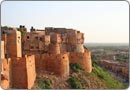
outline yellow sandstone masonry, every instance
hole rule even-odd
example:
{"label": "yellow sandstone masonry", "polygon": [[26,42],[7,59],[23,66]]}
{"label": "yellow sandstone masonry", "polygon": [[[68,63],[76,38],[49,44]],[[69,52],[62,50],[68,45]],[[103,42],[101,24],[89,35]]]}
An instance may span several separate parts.
{"label": "yellow sandstone masonry", "polygon": [[[91,72],[92,70],[91,53],[88,49],[84,49],[84,33],[81,32],[77,30],[72,29],[60,28],[46,27],[45,30],[36,29],[32,27],[29,33],[27,31],[25,26],[20,26],[20,28],[10,28],[6,29],[2,28],[1,33],[2,33],[1,38],[2,39],[1,44],[1,50],[2,66],[1,81],[2,79],[1,85],[4,89],[11,88],[31,89],[35,81],[36,77],[36,73],[41,72],[50,72],[56,75],[61,77],[65,77],[69,76],[70,73],[69,66],[70,63],[80,63],[87,72]],[[21,30],[21,32],[19,31],[17,30]],[[22,31],[22,36],[21,34]]]}

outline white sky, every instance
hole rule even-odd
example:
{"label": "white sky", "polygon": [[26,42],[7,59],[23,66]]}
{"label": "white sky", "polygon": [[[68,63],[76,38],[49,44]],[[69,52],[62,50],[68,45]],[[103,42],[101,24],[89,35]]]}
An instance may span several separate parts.
{"label": "white sky", "polygon": [[19,25],[25,25],[29,32],[30,27],[34,25],[34,28],[44,29],[46,27],[58,27],[73,28],[85,33],[85,42],[89,42],[108,43],[128,43],[129,41],[129,6],[127,2],[125,1],[4,1],[1,6],[1,22],[2,26],[6,26],[19,27]]}

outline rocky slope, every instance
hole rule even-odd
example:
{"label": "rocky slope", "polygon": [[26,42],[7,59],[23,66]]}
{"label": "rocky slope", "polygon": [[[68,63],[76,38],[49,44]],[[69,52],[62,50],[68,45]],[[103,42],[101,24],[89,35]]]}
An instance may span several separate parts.
{"label": "rocky slope", "polygon": [[113,88],[120,89],[127,88],[127,86],[125,86],[117,80],[112,77],[107,71],[102,68],[94,61],[93,62],[93,69],[91,73],[88,73],[84,71],[80,64],[76,63],[77,64],[70,65],[71,70],[70,72],[70,76],[68,77],[58,77],[52,74],[47,72],[43,74],[42,73],[38,74],[37,75],[36,81],[35,82],[35,86],[34,84],[33,89],[39,89],[43,88],[42,89],[46,88],[47,90],[47,88],[60,89],[70,89],[68,88],[73,89],[102,89],[100,88],[115,89]]}

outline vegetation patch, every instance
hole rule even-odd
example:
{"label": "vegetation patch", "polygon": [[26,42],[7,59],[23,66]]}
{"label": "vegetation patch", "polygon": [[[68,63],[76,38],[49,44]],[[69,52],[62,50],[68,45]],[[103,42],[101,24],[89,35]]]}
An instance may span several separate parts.
{"label": "vegetation patch", "polygon": [[75,77],[71,76],[67,81],[71,86],[73,89],[82,89],[82,86],[78,79]]}
{"label": "vegetation patch", "polygon": [[51,80],[47,79],[46,79],[42,81],[40,81],[38,82],[38,86],[42,89],[51,89],[52,88],[51,83],[52,85]]}
{"label": "vegetation patch", "polygon": [[79,72],[80,70],[84,70],[82,66],[80,65],[82,64],[76,63],[72,64],[70,64],[70,68],[72,71],[73,72]]}
{"label": "vegetation patch", "polygon": [[67,82],[71,87],[73,89],[82,89],[87,88],[88,84],[88,81],[85,75],[85,72],[82,66],[80,65],[82,64],[77,63],[73,63],[75,64],[70,64],[70,69],[73,73],[69,76],[71,77],[67,80]]}

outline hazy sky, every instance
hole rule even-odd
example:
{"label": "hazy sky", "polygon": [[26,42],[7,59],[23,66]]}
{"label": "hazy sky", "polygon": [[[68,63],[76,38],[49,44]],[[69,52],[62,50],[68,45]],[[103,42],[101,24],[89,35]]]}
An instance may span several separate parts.
{"label": "hazy sky", "polygon": [[101,43],[99,42],[105,43],[109,43],[109,42],[113,43],[117,43],[121,42],[128,43],[129,41],[129,6],[127,2],[125,1],[4,1],[1,6],[1,22],[2,26],[8,26],[19,27],[19,25],[25,25],[29,32],[30,27],[34,25],[34,28],[44,29],[46,27],[58,27],[73,28],[85,33],[85,42],[96,42]]}

